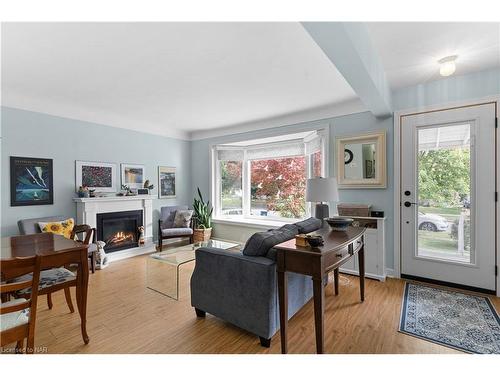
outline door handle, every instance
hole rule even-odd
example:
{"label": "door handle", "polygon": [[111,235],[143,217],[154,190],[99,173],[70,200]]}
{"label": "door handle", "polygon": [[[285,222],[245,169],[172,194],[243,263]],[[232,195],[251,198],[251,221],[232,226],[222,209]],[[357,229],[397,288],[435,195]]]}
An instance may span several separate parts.
{"label": "door handle", "polygon": [[404,204],[405,207],[411,207],[411,205],[413,205],[417,206],[418,204],[419,203],[408,202],[410,201],[405,201]]}

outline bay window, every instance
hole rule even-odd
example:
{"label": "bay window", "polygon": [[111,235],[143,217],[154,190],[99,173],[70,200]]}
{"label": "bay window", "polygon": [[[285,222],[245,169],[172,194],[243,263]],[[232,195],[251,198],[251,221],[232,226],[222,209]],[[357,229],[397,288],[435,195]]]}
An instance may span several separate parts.
{"label": "bay window", "polygon": [[286,221],[301,219],[307,216],[310,212],[310,206],[305,200],[306,178],[325,176],[324,156],[325,152],[325,136],[323,131],[306,132],[285,136],[213,146],[213,183],[212,190],[215,218],[246,220],[263,220]]}

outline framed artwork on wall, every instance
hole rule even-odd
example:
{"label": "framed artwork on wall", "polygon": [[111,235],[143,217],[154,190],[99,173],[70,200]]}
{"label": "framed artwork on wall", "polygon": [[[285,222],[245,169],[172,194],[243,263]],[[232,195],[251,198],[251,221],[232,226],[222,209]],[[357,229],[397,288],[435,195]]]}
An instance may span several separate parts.
{"label": "framed artwork on wall", "polygon": [[116,192],[116,164],[99,162],[75,161],[76,169],[76,191],[81,186],[87,186],[90,190],[94,190],[97,192]]}
{"label": "framed artwork on wall", "polygon": [[11,200],[11,206],[49,205],[53,204],[53,159],[47,159],[24,157],[20,157],[10,156],[10,178]]}
{"label": "framed artwork on wall", "polygon": [[130,188],[134,188],[137,189],[142,188],[145,180],[144,175],[145,177],[145,170],[144,165],[132,164],[127,164],[121,163],[121,184],[126,185]]}
{"label": "framed artwork on wall", "polygon": [[176,168],[172,167],[158,166],[158,192],[159,198],[175,198],[176,194]]}

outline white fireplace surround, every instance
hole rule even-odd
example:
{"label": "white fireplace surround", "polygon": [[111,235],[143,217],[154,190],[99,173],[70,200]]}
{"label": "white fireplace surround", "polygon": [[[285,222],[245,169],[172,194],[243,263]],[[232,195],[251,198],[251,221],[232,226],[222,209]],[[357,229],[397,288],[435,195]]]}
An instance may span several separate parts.
{"label": "white fireplace surround", "polygon": [[87,224],[94,228],[97,226],[97,214],[103,213],[118,212],[137,210],[142,210],[145,231],[144,235],[146,240],[147,245],[113,252],[108,254],[109,261],[114,261],[155,251],[155,247],[153,241],[153,217],[152,200],[156,198],[149,195],[139,195],[135,196],[116,196],[89,198],[75,198],[73,199],[77,206],[77,211],[76,220],[78,224]]}

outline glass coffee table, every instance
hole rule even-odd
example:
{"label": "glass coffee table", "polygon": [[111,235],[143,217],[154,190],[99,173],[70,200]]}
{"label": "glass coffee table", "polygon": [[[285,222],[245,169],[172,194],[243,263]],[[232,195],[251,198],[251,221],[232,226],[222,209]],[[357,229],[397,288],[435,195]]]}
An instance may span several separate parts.
{"label": "glass coffee table", "polygon": [[147,288],[154,290],[160,293],[177,300],[179,299],[179,270],[181,265],[195,260],[195,250],[202,247],[211,247],[223,249],[232,249],[241,245],[237,243],[215,240],[207,240],[209,241],[195,243],[180,247],[170,249],[152,254],[147,258],[146,281]]}

